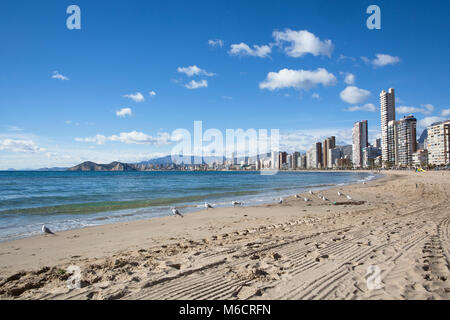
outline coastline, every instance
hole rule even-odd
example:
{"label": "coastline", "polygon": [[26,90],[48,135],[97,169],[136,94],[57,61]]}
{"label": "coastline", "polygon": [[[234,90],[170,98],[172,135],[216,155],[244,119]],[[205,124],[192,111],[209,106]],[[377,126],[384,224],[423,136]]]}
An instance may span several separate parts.
{"label": "coastline", "polygon": [[[170,197],[170,189],[156,197],[121,197],[121,195],[131,194],[137,190],[130,188],[122,191],[120,195],[116,194],[102,198],[102,200],[92,199],[85,201],[81,199],[58,203],[45,202],[41,204],[34,204],[30,207],[24,206],[13,207],[0,210],[0,215],[5,215],[6,226],[0,229],[0,243],[21,239],[42,234],[41,227],[44,223],[53,231],[58,233],[66,231],[101,225],[150,219],[172,215],[170,207],[176,207],[181,210],[184,215],[203,210],[205,200],[217,207],[231,207],[231,201],[237,200],[243,202],[245,206],[251,206],[276,203],[280,197],[285,198],[310,189],[319,190],[341,185],[346,185],[370,180],[379,174],[369,170],[359,172],[355,171],[333,172],[329,170],[306,170],[304,171],[279,171],[278,176],[278,184],[271,187],[258,189],[256,185],[252,187],[239,187],[226,190],[222,188],[216,189],[212,186],[208,187],[208,193],[199,193],[183,194],[184,190],[175,191],[178,196]],[[265,173],[253,172],[235,172],[229,171],[223,175],[231,177],[257,173],[256,179],[264,177]],[[311,172],[315,177],[324,176],[316,181],[307,184]],[[96,194],[95,185],[86,192]],[[269,186],[272,179],[269,175],[265,185]],[[231,181],[227,186],[235,184],[238,186],[236,181]],[[200,175],[206,177],[205,172],[199,172]],[[42,217],[34,220],[34,215]],[[300,179],[294,182],[291,177]],[[285,180],[285,175],[291,178]],[[213,176],[218,172],[211,172]],[[188,176],[193,174],[185,172]],[[341,176],[345,178],[333,178]],[[7,223],[12,219],[13,223]]]}
{"label": "coastline", "polygon": [[[334,205],[313,197],[311,203],[290,196],[283,204],[267,204],[259,206],[217,208],[199,211],[181,218],[172,216],[98,226],[61,232],[56,236],[36,236],[0,243],[0,298],[36,299],[40,298],[57,299],[158,298],[154,295],[158,281],[175,283],[186,277],[201,284],[204,275],[228,279],[231,293],[223,297],[240,299],[253,298],[298,298],[295,294],[291,297],[286,291],[291,285],[301,289],[309,280],[331,272],[339,265],[348,267],[346,275],[362,282],[368,262],[377,262],[384,271],[397,253],[407,259],[402,268],[424,262],[415,256],[436,236],[443,248],[443,256],[448,258],[448,208],[449,172],[434,172],[418,173],[406,171],[385,171],[383,177],[361,184],[334,187],[319,192],[332,201],[339,201],[342,205]],[[70,291],[66,288],[64,276],[55,276],[58,270],[63,270],[72,264],[79,265],[86,280],[85,287]],[[404,297],[400,284],[405,279],[394,278],[395,290],[386,284],[385,290],[355,292],[356,298]],[[437,290],[409,290],[407,297],[448,298],[448,280],[431,286]],[[299,257],[319,266],[315,269],[304,270],[305,274],[294,276],[288,272],[303,264]],[[436,272],[446,279],[448,278],[448,260],[436,261]],[[200,298],[188,290],[184,295],[168,295],[160,294],[159,298]],[[337,190],[352,196],[352,201],[345,201],[337,196]],[[346,255],[347,250],[354,253],[361,249],[366,253],[358,258]],[[405,244],[408,249],[399,249],[398,244],[411,238],[415,241]],[[342,243],[350,247],[340,252],[336,247]],[[220,299],[220,292],[212,290],[210,295]],[[298,241],[297,248],[290,248],[289,241]],[[244,259],[234,265],[235,255]],[[335,292],[334,299],[345,298]],[[335,248],[329,253],[323,253],[330,247]],[[409,230],[415,232],[402,235]],[[409,251],[413,257],[406,257]],[[342,282],[344,290],[347,284]]]}

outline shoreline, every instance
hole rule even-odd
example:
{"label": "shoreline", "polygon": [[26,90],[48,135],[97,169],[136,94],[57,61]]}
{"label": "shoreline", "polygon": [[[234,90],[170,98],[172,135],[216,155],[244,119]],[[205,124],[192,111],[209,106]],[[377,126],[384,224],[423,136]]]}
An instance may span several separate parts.
{"label": "shoreline", "polygon": [[[439,282],[439,277],[448,279],[448,262],[444,259],[428,259],[430,277],[439,276],[430,288],[421,275],[423,259],[419,257],[426,246],[439,240],[444,253],[439,256],[448,257],[448,208],[449,172],[429,172],[425,173],[384,171],[384,176],[366,183],[334,187],[319,192],[332,201],[339,201],[341,205],[334,205],[312,197],[311,203],[290,197],[282,204],[203,210],[180,218],[173,216],[98,226],[62,232],[55,236],[38,236],[0,243],[0,298],[44,299],[106,299],[110,298],[153,299],[203,299],[197,292],[186,289],[184,295],[166,292],[163,285],[169,283],[181,287],[189,282],[208,285],[207,277],[217,277],[216,284],[224,280],[223,289],[210,291],[211,297],[245,299],[286,299],[299,298],[304,286],[318,277],[333,274],[336,267],[346,275],[341,278],[350,280],[354,278],[360,289],[368,264],[378,264],[387,275],[394,274],[389,268],[403,267],[424,289],[412,289],[401,284],[406,280],[400,275],[386,284],[385,289],[347,294],[360,298],[449,298],[448,280]],[[72,264],[80,265],[85,283],[81,289],[68,290],[65,285],[65,276],[57,272]],[[352,202],[337,197],[337,190],[352,196]],[[308,261],[315,268],[300,271],[299,267]],[[335,291],[333,299],[349,298]],[[346,283],[338,280],[344,292],[348,289]],[[429,250],[440,250],[437,245]],[[401,253],[401,258],[391,259]]]}
{"label": "shoreline", "polygon": [[[142,221],[164,217],[172,216],[170,212],[170,207],[175,207],[184,210],[183,214],[189,214],[198,212],[204,209],[203,205],[198,203],[206,200],[210,201],[216,208],[223,208],[232,207],[229,203],[231,199],[215,199],[211,198],[212,195],[195,196],[203,200],[187,202],[175,202],[169,205],[139,206],[108,211],[91,212],[91,215],[101,215],[97,217],[92,216],[82,219],[83,215],[75,216],[74,221],[79,216],[78,227],[52,228],[51,224],[45,223],[55,232],[59,234],[63,232],[76,230],[105,225],[137,221]],[[287,189],[281,192],[273,190],[270,192],[257,193],[249,192],[248,194],[242,195],[242,199],[237,199],[244,202],[244,207],[251,207],[277,203],[278,197],[294,197],[294,189]],[[33,233],[10,236],[0,239],[0,243],[8,242],[42,235],[40,230]],[[320,190],[324,190],[335,187],[339,187],[341,184],[322,184],[318,186],[297,187],[298,191],[307,189]],[[383,176],[383,174],[372,170],[357,170],[335,171],[345,173],[362,173],[373,174],[375,178]],[[329,174],[334,171],[328,170],[298,170],[296,171],[279,171],[287,173],[322,173]],[[133,210],[147,209],[152,210],[147,213],[130,212],[128,211]],[[353,182],[347,182],[341,185],[357,184],[361,182],[351,181]],[[0,211],[0,213],[6,212],[11,210]],[[76,203],[67,205],[78,205]],[[35,207],[37,209],[46,207]],[[261,201],[263,198],[268,200]],[[88,225],[81,226],[83,223]],[[233,172],[232,170],[226,172]],[[102,223],[95,222],[102,221]]]}

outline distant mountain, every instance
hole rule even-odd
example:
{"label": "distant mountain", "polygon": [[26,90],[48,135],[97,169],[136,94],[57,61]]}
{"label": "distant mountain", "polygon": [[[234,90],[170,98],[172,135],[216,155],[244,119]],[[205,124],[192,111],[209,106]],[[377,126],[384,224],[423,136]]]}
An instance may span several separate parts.
{"label": "distant mountain", "polygon": [[50,168],[42,168],[35,170],[38,171],[67,171],[68,168],[66,167],[52,167]]}
{"label": "distant mountain", "polygon": [[137,169],[135,165],[131,164],[123,163],[115,161],[116,162],[112,162],[109,164],[99,164],[92,162],[88,161],[80,164],[71,168],[68,168],[67,171],[137,171]]}
{"label": "distant mountain", "polygon": [[428,135],[427,128],[425,128],[420,136],[418,140],[419,143],[423,144]]}

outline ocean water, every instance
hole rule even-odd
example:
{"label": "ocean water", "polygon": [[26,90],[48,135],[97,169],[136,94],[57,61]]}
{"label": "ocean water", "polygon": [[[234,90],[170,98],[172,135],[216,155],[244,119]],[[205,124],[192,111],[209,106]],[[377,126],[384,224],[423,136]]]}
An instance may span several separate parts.
{"label": "ocean water", "polygon": [[245,205],[251,205],[275,202],[281,196],[288,196],[310,189],[321,189],[333,186],[353,183],[373,179],[377,175],[366,172],[280,172],[274,176],[262,175],[257,172],[75,172],[12,172],[2,171],[0,175],[0,241],[4,241],[39,234],[43,223],[55,231],[65,230],[110,223],[171,215],[170,207],[175,206],[184,214],[201,210],[205,201],[219,207],[230,206],[232,200],[243,201]]}

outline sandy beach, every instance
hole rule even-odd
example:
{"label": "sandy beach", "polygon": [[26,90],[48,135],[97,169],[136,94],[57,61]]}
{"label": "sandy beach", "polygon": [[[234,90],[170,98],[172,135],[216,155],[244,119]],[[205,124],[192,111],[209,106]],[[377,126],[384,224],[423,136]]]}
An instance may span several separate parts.
{"label": "sandy beach", "polygon": [[[387,171],[384,177],[367,183],[333,188],[312,195],[304,194],[298,199],[293,197],[285,199],[284,203],[250,207],[216,208],[190,214],[183,218],[174,216],[92,227],[59,233],[55,236],[38,236],[0,243],[0,299],[350,299],[450,299],[450,200],[450,172],[427,172]],[[81,273],[81,288],[68,289],[67,281],[71,275],[66,269],[72,265],[79,266]],[[319,199],[318,194],[325,196],[327,201]],[[302,197],[309,197],[312,201],[305,202]]]}

